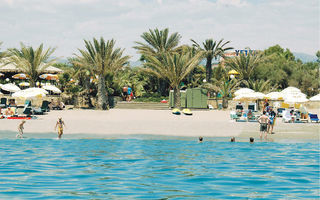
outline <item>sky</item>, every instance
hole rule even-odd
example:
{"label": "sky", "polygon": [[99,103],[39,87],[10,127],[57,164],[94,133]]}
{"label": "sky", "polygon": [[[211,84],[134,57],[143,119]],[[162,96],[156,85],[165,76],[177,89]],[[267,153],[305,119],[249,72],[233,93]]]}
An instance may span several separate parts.
{"label": "sky", "polygon": [[139,56],[133,47],[136,41],[143,42],[141,37],[142,33],[156,28],[160,29],[169,28],[169,33],[177,32],[182,36],[181,44],[191,44],[190,38],[200,43],[208,39],[231,41],[230,45],[236,49],[243,49],[247,47],[262,50],[279,43],[284,48],[288,48],[293,52],[299,52],[314,55],[320,48],[319,34],[320,6],[318,0],[194,0],[0,0],[0,39],[3,43],[1,47],[2,51],[8,48],[20,48],[20,42],[37,48],[42,42],[46,48],[51,47],[57,48],[53,56],[63,58],[67,58],[79,53],[78,49],[84,49],[84,39],[92,41],[93,37],[98,38],[102,36],[105,40],[116,39],[116,47],[125,48],[125,55],[130,55],[132,61],[138,60]]}

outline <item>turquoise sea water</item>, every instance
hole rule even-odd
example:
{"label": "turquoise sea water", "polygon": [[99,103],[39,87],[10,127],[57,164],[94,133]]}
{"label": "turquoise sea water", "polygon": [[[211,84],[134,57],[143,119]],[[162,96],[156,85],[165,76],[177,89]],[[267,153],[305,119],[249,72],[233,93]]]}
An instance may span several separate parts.
{"label": "turquoise sea water", "polygon": [[0,199],[317,199],[319,194],[319,143],[309,142],[298,143],[289,141],[283,142],[257,142],[253,144],[246,142],[229,143],[229,138],[205,138],[205,142],[197,143],[196,138],[181,138],[167,137],[159,139],[155,136],[150,137],[140,136],[133,138],[104,138],[81,139],[77,137],[69,138],[67,137],[61,140],[46,138],[30,138],[22,139],[4,138],[0,139]]}

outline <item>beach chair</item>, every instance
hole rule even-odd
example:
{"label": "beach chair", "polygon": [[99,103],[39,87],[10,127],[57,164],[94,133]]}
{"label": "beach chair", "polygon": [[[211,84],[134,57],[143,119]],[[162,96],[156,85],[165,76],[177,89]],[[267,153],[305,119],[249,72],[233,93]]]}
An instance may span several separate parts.
{"label": "beach chair", "polygon": [[30,107],[25,107],[23,113],[24,114],[28,116],[31,116],[32,114],[32,108]]}
{"label": "beach chair", "polygon": [[318,114],[313,114],[309,113],[309,117],[311,122],[314,122],[319,123],[319,119],[317,115]]}
{"label": "beach chair", "polygon": [[2,108],[6,108],[7,106],[7,98],[1,98],[0,107]]}
{"label": "beach chair", "polygon": [[31,107],[31,101],[30,100],[26,100],[24,104],[25,106],[30,107]]}
{"label": "beach chair", "polygon": [[278,108],[277,111],[277,115],[278,117],[282,117],[283,115],[283,111],[285,111],[285,108]]}
{"label": "beach chair", "polygon": [[49,110],[49,102],[47,101],[43,101],[41,107],[39,108],[34,108],[33,111],[35,115],[42,115],[45,113],[43,112],[48,112]]}
{"label": "beach chair", "polygon": [[292,121],[292,117],[290,113],[290,110],[285,110],[284,112],[283,110],[283,114],[282,118],[283,122],[287,123],[291,123]]}
{"label": "beach chair", "polygon": [[231,120],[234,120],[239,119],[239,118],[236,113],[235,111],[230,111],[230,116]]}

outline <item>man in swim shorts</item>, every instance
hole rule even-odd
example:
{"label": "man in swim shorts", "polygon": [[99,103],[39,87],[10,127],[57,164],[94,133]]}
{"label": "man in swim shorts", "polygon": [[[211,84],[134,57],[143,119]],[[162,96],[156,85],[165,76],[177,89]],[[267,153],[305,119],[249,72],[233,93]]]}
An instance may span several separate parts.
{"label": "man in swim shorts", "polygon": [[56,130],[58,126],[58,137],[60,140],[63,134],[63,126],[65,126],[65,124],[61,117],[59,117],[55,127],[55,131]]}
{"label": "man in swim shorts", "polygon": [[21,120],[23,121],[18,125],[18,132],[19,132],[16,136],[17,139],[19,136],[19,138],[23,138],[23,133],[24,125],[26,121],[25,120]]}
{"label": "man in swim shorts", "polygon": [[260,124],[260,138],[262,138],[262,134],[265,133],[265,138],[267,138],[267,130],[268,124],[270,120],[268,116],[266,115],[266,111],[263,111],[263,115],[259,117],[258,121]]}

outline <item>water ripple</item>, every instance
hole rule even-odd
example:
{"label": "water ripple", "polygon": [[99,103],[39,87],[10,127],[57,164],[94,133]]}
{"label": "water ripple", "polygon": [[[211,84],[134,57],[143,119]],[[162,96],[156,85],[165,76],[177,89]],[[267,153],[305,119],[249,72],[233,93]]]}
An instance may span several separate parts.
{"label": "water ripple", "polygon": [[199,144],[193,141],[179,140],[108,139],[74,139],[70,140],[30,139],[18,140],[0,139],[0,199],[316,199],[319,194],[319,143],[272,143],[260,142],[253,144],[209,141]]}

